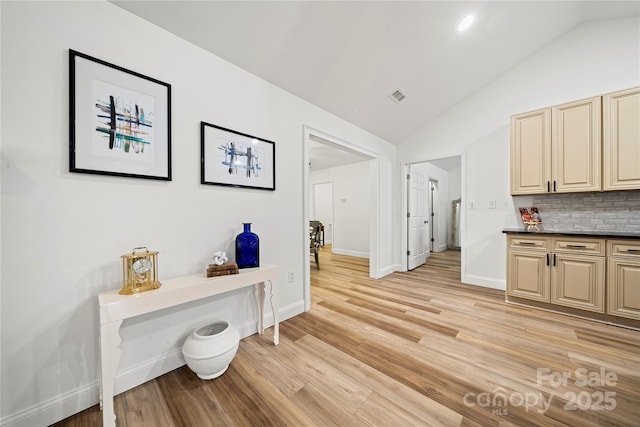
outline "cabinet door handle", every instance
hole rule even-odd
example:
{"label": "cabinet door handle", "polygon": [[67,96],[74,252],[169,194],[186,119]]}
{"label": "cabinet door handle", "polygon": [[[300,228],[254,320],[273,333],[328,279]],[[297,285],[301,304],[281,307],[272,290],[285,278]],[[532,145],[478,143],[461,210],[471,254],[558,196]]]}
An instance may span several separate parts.
{"label": "cabinet door handle", "polygon": [[586,248],[586,245],[575,245],[569,244],[565,246],[568,248],[582,248],[582,249]]}
{"label": "cabinet door handle", "polygon": [[625,251],[635,253],[639,253],[640,251],[640,249],[628,249]]}
{"label": "cabinet door handle", "polygon": [[556,254],[553,254],[553,265],[555,268],[556,264]]}
{"label": "cabinet door handle", "polygon": [[550,181],[547,181],[547,192],[551,192],[550,185]]}
{"label": "cabinet door handle", "polygon": [[548,252],[546,255],[546,265],[549,266],[550,262],[550,255]]}
{"label": "cabinet door handle", "polygon": [[553,190],[554,192],[558,191],[556,189],[556,180],[554,180],[553,183]]}
{"label": "cabinet door handle", "polygon": [[532,246],[536,244],[535,242],[526,242],[520,241],[522,242],[518,242],[518,245],[521,245]]}

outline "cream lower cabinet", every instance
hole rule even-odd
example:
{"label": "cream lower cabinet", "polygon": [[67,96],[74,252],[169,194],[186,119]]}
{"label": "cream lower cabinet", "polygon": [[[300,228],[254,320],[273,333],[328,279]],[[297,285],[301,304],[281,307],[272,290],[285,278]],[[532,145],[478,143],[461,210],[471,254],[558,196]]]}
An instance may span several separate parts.
{"label": "cream lower cabinet", "polygon": [[588,238],[554,237],[551,241],[552,252],[551,287],[551,302],[558,305],[601,313],[605,312],[606,250],[606,243],[605,239]]}
{"label": "cream lower cabinet", "polygon": [[507,286],[507,295],[542,302],[548,302],[556,305],[601,313],[605,312],[605,240],[599,239],[546,237],[541,236],[527,237],[509,236],[508,241]]}
{"label": "cream lower cabinet", "polygon": [[633,319],[640,320],[640,241],[618,240],[610,240],[608,243],[608,290],[607,295],[608,301],[607,312],[612,315]]}
{"label": "cream lower cabinet", "polygon": [[550,280],[548,263],[549,257],[549,253],[531,250],[524,251],[513,250],[509,252],[508,265],[508,294],[514,296],[539,301],[546,302],[550,302],[549,281]]}
{"label": "cream lower cabinet", "polygon": [[530,235],[508,235],[507,288],[508,295],[544,302],[550,302],[550,268],[550,238],[544,236]]}
{"label": "cream lower cabinet", "polygon": [[553,254],[555,264],[552,269],[551,289],[551,302],[558,305],[602,313],[604,312],[605,282],[605,257],[563,254]]}

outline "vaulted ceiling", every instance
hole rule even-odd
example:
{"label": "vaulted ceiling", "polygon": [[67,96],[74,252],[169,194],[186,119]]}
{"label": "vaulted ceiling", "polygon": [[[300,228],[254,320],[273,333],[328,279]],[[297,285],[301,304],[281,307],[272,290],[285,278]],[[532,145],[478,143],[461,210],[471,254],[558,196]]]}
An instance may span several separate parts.
{"label": "vaulted ceiling", "polygon": [[[290,1],[114,1],[115,4],[364,129],[394,144],[400,143],[437,117],[555,39],[584,22],[640,15],[640,1]],[[460,21],[470,13],[476,17],[468,31],[459,32],[457,28]],[[397,104],[389,97],[399,88],[407,97]]]}

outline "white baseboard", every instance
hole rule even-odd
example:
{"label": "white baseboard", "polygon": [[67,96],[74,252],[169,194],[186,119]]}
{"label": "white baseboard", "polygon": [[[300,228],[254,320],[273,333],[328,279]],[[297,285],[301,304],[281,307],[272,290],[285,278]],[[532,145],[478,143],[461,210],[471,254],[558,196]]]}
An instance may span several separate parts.
{"label": "white baseboard", "polygon": [[4,427],[23,427],[46,426],[59,421],[94,405],[99,402],[99,388],[98,381],[93,381],[85,386],[58,396],[6,417],[0,420],[0,425]]}
{"label": "white baseboard", "polygon": [[398,264],[394,264],[380,269],[379,272],[379,276],[375,278],[380,278],[397,271],[401,271],[402,267]]}
{"label": "white baseboard", "polygon": [[506,290],[506,280],[499,280],[480,276],[470,275],[463,275],[461,281],[462,283],[480,286],[490,288],[501,290]]}
{"label": "white baseboard", "polygon": [[[81,387],[0,419],[0,427],[29,427],[50,425],[99,403],[99,384],[97,380]],[[124,371],[117,373],[114,384],[114,390],[116,395],[128,390],[180,367],[185,364],[181,348],[174,348],[164,354],[141,363]],[[278,310],[280,322],[304,312],[304,301],[300,300]],[[238,325],[240,336],[244,338],[257,333],[257,323],[255,319]],[[265,317],[265,327],[270,327],[274,325],[273,313],[268,313]]]}
{"label": "white baseboard", "polygon": [[434,252],[441,252],[447,249],[448,249],[448,244],[446,243],[442,244],[441,244],[434,248]]}
{"label": "white baseboard", "polygon": [[332,253],[363,258],[369,258],[370,256],[368,252],[366,252],[356,251],[343,249],[332,247]]}
{"label": "white baseboard", "polygon": [[[301,299],[291,304],[284,307],[279,308],[278,312],[279,316],[279,322],[281,322],[296,316],[305,312],[304,307],[304,300]],[[265,323],[271,326],[273,323],[273,318],[271,313],[266,318],[266,320],[271,323]]]}

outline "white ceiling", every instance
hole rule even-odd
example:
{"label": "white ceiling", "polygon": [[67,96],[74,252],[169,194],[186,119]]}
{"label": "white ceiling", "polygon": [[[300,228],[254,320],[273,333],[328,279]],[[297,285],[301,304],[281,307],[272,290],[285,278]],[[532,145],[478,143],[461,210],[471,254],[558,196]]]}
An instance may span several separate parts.
{"label": "white ceiling", "polygon": [[[360,127],[394,144],[400,143],[440,115],[552,41],[584,22],[640,15],[640,1],[289,1],[111,1],[117,5]],[[463,33],[457,31],[458,22],[470,12],[476,16],[470,29]],[[403,102],[395,103],[388,96],[399,88],[407,95]]]}
{"label": "white ceiling", "polygon": [[461,156],[453,156],[451,157],[442,158],[438,159],[430,160],[428,162],[446,171],[450,171],[456,168],[461,166]]}

